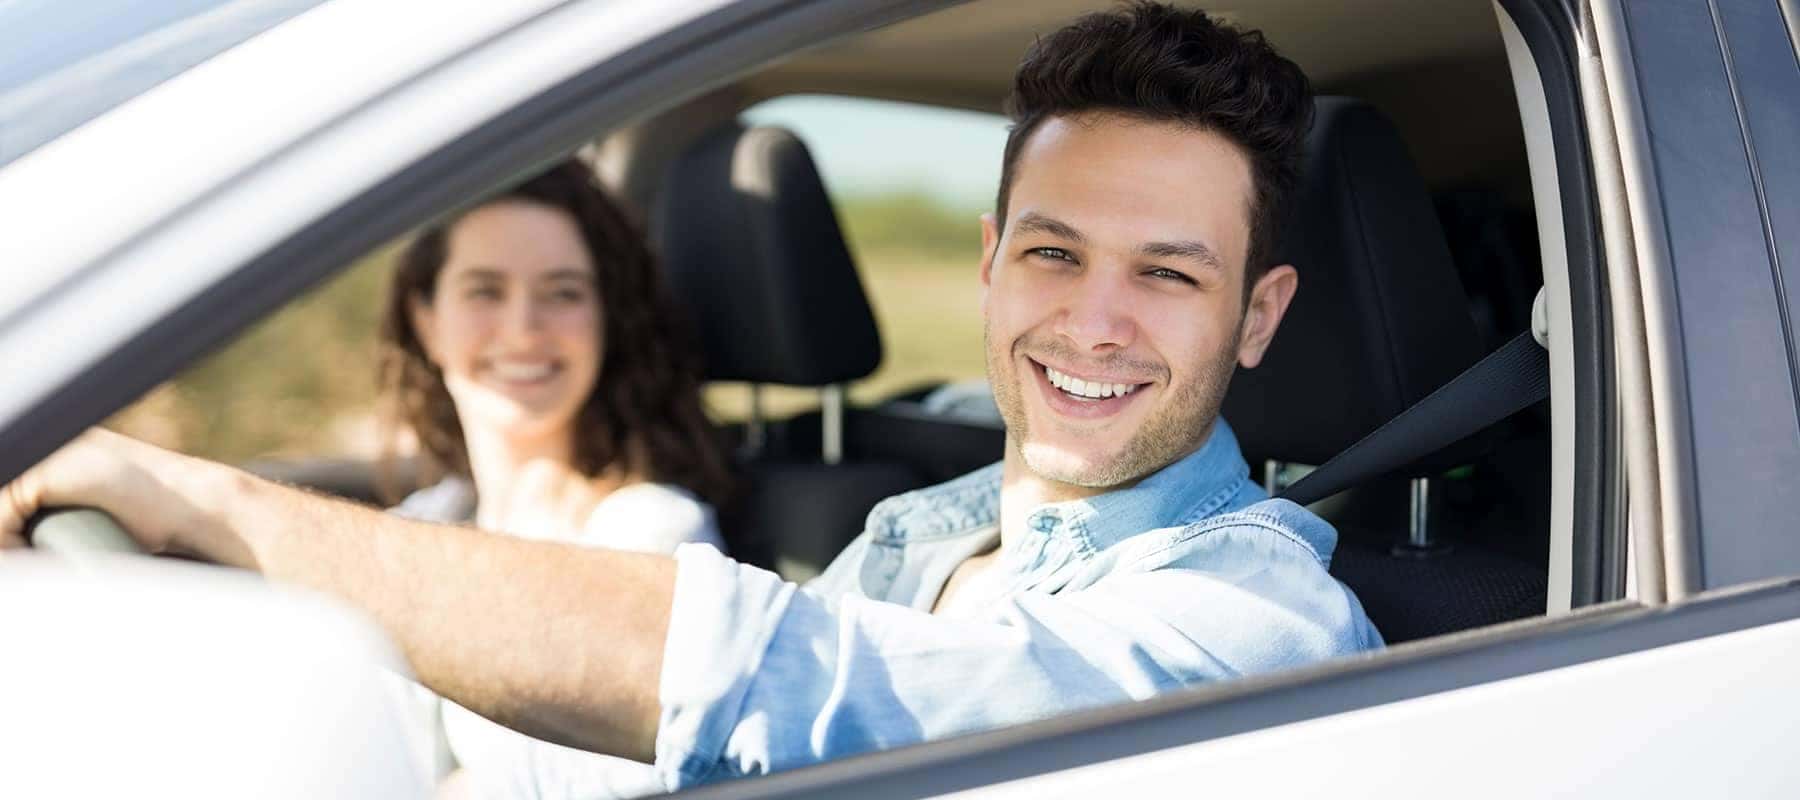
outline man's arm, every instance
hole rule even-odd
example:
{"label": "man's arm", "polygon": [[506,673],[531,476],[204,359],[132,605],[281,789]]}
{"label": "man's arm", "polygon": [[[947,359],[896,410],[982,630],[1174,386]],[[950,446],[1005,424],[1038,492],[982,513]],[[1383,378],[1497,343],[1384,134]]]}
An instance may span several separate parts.
{"label": "man's arm", "polygon": [[944,616],[851,593],[835,596],[794,589],[774,576],[698,548],[682,553],[662,684],[657,766],[671,788],[772,772],[836,758],[1045,718],[1065,712],[1146,698],[1185,686],[1274,670],[1380,645],[1353,597],[1330,576],[1314,551],[1261,516],[1246,513],[1130,539],[1101,558],[1056,568],[1057,592],[1021,591]]}
{"label": "man's arm", "polygon": [[0,546],[20,546],[24,521],[41,507],[94,506],[108,511],[152,552],[186,552],[338,596],[371,614],[393,636],[424,684],[465,707],[532,735],[584,749],[650,761],[659,721],[658,684],[674,586],[674,561],[665,557],[531,542],[459,528],[425,524],[274,484],[223,466],[158,449],[100,430],[82,437],[5,487],[0,503]]}

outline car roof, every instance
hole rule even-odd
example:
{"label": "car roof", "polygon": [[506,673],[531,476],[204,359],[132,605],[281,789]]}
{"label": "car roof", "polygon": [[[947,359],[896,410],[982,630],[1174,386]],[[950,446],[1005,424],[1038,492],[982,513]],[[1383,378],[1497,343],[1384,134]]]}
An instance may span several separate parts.
{"label": "car roof", "polygon": [[[818,47],[762,72],[744,85],[762,95],[812,90],[883,96],[976,109],[997,110],[1008,89],[1020,55],[1036,37],[1060,27],[1079,14],[1118,8],[1113,0],[1035,0],[1031,3],[975,1]],[[1466,0],[1369,0],[1321,3],[1314,0],[1237,0],[1227,5],[1177,0],[1176,5],[1200,8],[1242,27],[1259,29],[1327,92],[1362,78],[1419,64],[1503,62],[1504,54],[1491,4]],[[1405,35],[1397,35],[1396,21],[1404,20]]]}
{"label": "car roof", "polygon": [[[1204,9],[1243,27],[1261,30],[1280,51],[1304,68],[1319,93],[1354,96],[1374,104],[1399,127],[1427,183],[1434,189],[1476,183],[1496,186],[1521,203],[1528,196],[1526,155],[1503,39],[1492,5],[1484,0],[1359,0],[1355,2],[1319,2],[1315,0],[1238,0],[1224,4],[1177,0],[1177,5]],[[1118,8],[1111,0],[1038,0],[1029,4],[988,0],[958,6],[815,48],[744,79],[738,86],[752,99],[792,93],[817,92],[903,100],[999,113],[1020,55],[1036,37],[1056,29],[1081,13]]]}

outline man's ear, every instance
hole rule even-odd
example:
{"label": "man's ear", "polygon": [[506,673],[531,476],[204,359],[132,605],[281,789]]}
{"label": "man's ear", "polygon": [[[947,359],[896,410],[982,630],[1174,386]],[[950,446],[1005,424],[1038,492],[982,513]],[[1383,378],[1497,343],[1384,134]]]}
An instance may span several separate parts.
{"label": "man's ear", "polygon": [[980,220],[982,235],[982,255],[980,265],[980,279],[984,288],[991,284],[991,272],[1000,234],[998,223],[992,212],[980,214]]}
{"label": "man's ear", "polygon": [[981,287],[981,300],[984,311],[988,292],[991,285],[991,275],[1000,233],[996,218],[992,212],[980,215],[982,235],[982,252],[979,270],[979,276]]}
{"label": "man's ear", "polygon": [[1238,354],[1238,363],[1245,368],[1254,368],[1259,364],[1297,290],[1298,274],[1293,266],[1284,264],[1269,268],[1251,288],[1242,325]]}
{"label": "man's ear", "polygon": [[419,295],[415,294],[407,300],[409,322],[415,336],[420,343],[428,361],[435,365],[439,364],[435,343],[433,339],[435,314],[431,304]]}

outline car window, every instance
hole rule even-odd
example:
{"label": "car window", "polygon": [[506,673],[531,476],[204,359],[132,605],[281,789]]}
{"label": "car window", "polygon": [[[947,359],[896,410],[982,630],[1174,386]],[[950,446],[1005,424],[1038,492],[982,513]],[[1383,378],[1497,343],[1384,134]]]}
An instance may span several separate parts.
{"label": "car window", "polygon": [[371,459],[381,450],[374,404],[376,392],[376,327],[392,261],[390,248],[365,258],[243,333],[227,346],[154,389],[106,422],[107,426],[169,448],[231,463],[300,456]]}
{"label": "car window", "polygon": [[0,80],[0,167],[180,73],[316,5],[322,0],[161,0],[155,3],[109,0],[68,3],[53,0],[13,0],[0,6]]}
{"label": "car window", "polygon": [[[1001,115],[891,101],[835,95],[789,95],[755,104],[740,116],[747,125],[787,128],[805,143],[829,192],[881,332],[885,357],[878,371],[850,387],[851,401],[867,405],[911,390],[984,376],[979,301],[980,215],[992,209],[1008,122]],[[763,390],[765,407],[773,415],[817,404],[812,392],[768,387]],[[723,418],[738,418],[746,408],[745,392],[737,385],[722,385],[709,394],[709,403]]]}
{"label": "car window", "polygon": [[[771,99],[743,112],[747,124],[787,128],[807,144],[830,194],[883,337],[884,359],[876,373],[850,387],[851,401],[868,405],[905,392],[984,376],[977,271],[980,255],[979,215],[991,209],[1007,121],[997,115],[848,96],[800,95]],[[234,463],[303,458],[376,459],[384,446],[375,404],[377,363],[374,335],[392,261],[389,249],[368,256],[116,415],[108,425],[173,449]],[[722,422],[745,418],[750,404],[743,384],[725,383],[708,388],[708,409]],[[818,394],[810,390],[762,386],[764,413],[777,418],[818,405]]]}

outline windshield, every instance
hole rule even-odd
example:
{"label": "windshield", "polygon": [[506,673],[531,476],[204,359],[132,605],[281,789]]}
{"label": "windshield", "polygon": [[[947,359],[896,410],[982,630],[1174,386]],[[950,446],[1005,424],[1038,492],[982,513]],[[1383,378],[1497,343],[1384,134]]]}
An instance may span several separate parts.
{"label": "windshield", "polygon": [[51,140],[196,65],[318,4],[324,0],[160,0],[151,4],[137,0],[0,0],[0,105],[0,166],[6,165]]}

